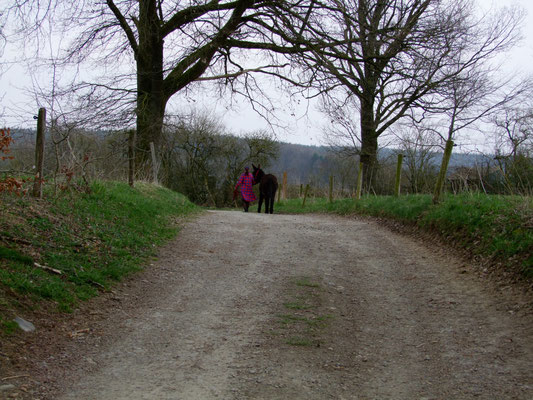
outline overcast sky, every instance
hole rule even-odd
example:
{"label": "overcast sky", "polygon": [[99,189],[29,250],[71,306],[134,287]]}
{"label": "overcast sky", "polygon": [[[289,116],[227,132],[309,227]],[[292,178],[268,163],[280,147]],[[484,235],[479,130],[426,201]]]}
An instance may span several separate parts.
{"label": "overcast sky", "polygon": [[[274,100],[279,112],[281,122],[287,129],[276,129],[278,139],[295,143],[321,145],[321,131],[327,120],[316,110],[316,104],[304,105],[294,110],[288,110],[289,106],[286,102],[286,95],[280,92]],[[510,73],[528,74],[533,73],[533,0],[477,0],[482,8],[498,7],[515,4],[521,5],[527,13],[524,22],[522,31],[524,38],[523,42],[509,54],[505,58],[504,69]],[[214,98],[204,97],[205,101],[200,100],[194,103],[197,107],[201,102],[210,113],[215,107],[215,114],[221,117],[230,132],[234,133],[244,133],[260,129],[266,129],[268,125],[263,119],[256,114],[244,103],[239,107],[232,110],[226,108]],[[21,91],[23,70],[19,68],[12,68],[0,78],[0,93],[3,97],[3,106],[9,106],[12,100],[18,100],[22,98]],[[36,105],[26,112],[29,116],[36,112],[38,106]],[[10,124],[11,121],[0,121],[0,125]]]}

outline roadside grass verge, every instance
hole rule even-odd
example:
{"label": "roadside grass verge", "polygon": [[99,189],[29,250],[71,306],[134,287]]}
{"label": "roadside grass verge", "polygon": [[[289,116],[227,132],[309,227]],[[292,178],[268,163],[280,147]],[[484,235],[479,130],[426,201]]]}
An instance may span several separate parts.
{"label": "roadside grass verge", "polygon": [[90,193],[66,192],[57,197],[43,200],[5,196],[0,198],[0,331],[9,332],[13,327],[11,321],[14,311],[22,309],[28,311],[42,306],[56,308],[62,311],[70,311],[81,301],[86,300],[112,287],[113,283],[142,268],[142,264],[150,257],[155,255],[156,247],[178,234],[180,219],[200,210],[183,196],[162,187],[139,182],[132,189],[125,183],[108,182],[94,182]]}
{"label": "roadside grass verge", "polygon": [[366,196],[357,201],[353,199],[339,199],[330,204],[325,198],[312,198],[307,200],[305,207],[302,207],[302,199],[292,199],[276,203],[274,212],[287,213],[332,213],[342,215],[350,215],[359,214],[386,218],[418,226],[424,229],[436,232],[453,245],[468,250],[471,254],[489,258],[495,263],[499,263],[507,268],[518,270],[521,275],[533,279],[533,198],[529,197],[476,194],[463,194],[461,195],[447,195],[439,205],[432,205],[431,195],[379,196]]}

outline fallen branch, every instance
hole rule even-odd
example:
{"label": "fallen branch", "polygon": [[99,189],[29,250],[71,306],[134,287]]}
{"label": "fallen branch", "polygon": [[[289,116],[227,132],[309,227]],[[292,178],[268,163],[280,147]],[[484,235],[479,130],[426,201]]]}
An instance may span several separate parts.
{"label": "fallen branch", "polygon": [[98,287],[104,290],[105,290],[105,286],[95,281],[91,280],[88,281],[88,282],[93,285]]}
{"label": "fallen branch", "polygon": [[69,333],[69,336],[72,338],[76,338],[88,333],[90,333],[91,328],[84,328],[86,329],[82,329]]}
{"label": "fallen branch", "polygon": [[11,376],[2,378],[1,381],[5,381],[13,379],[21,378],[25,377],[29,377],[29,375],[18,375],[14,376]]}
{"label": "fallen branch", "polygon": [[62,272],[62,271],[56,269],[43,265],[37,264],[39,263],[34,262],[34,266],[41,269],[45,270],[45,271],[60,275],[64,274]]}

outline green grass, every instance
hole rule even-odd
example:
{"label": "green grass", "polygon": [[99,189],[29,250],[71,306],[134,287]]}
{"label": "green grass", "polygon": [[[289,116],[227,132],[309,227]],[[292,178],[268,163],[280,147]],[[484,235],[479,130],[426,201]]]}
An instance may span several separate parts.
{"label": "green grass", "polygon": [[11,335],[16,332],[19,328],[17,323],[14,321],[10,320],[10,321],[1,319],[0,317],[0,331],[4,332],[7,335]]}
{"label": "green grass", "polygon": [[[55,303],[61,311],[70,311],[80,301],[86,300],[109,288],[125,276],[141,269],[144,262],[156,252],[157,247],[176,235],[179,229],[178,220],[200,210],[183,196],[161,187],[138,182],[133,189],[126,184],[110,182],[97,182],[92,185],[90,194],[72,192],[37,202],[31,198],[13,199],[7,204],[2,204],[4,212],[0,216],[0,289],[13,291],[25,299],[38,303],[44,300]],[[25,253],[29,248],[29,242],[37,263],[62,271],[61,276],[32,266],[34,259]],[[8,312],[6,302],[0,302],[0,314]]]}
{"label": "green grass", "polygon": [[278,314],[279,322],[279,323],[285,326],[298,322],[304,322],[308,319],[305,317],[296,315],[288,314],[280,314],[279,316]]}
{"label": "green grass", "polygon": [[295,279],[294,283],[298,286],[315,288],[319,288],[320,286],[319,284],[311,281],[309,277],[302,277]]}
{"label": "green grass", "polygon": [[329,320],[334,317],[331,315],[321,315],[320,311],[322,303],[320,284],[313,282],[310,277],[302,276],[298,276],[292,278],[288,283],[287,301],[283,303],[284,311],[276,315],[276,320],[282,332],[272,332],[276,336],[282,336],[286,338],[284,343],[294,346],[319,346],[323,341],[319,336],[325,333]]}
{"label": "green grass", "polygon": [[295,346],[300,346],[304,347],[316,345],[320,342],[319,341],[308,339],[310,338],[300,337],[289,337],[285,342],[290,345]]}
{"label": "green grass", "polygon": [[3,259],[22,263],[23,264],[33,265],[33,259],[30,257],[22,254],[18,251],[13,249],[0,246],[0,259]]}
{"label": "green grass", "polygon": [[353,199],[339,199],[331,203],[322,198],[311,198],[307,200],[306,206],[302,208],[302,199],[292,199],[276,203],[274,212],[285,213],[332,213],[342,215],[360,214],[397,220],[409,224],[415,224],[421,228],[437,232],[455,245],[467,249],[474,255],[479,255],[490,258],[496,262],[518,267],[523,275],[533,279],[533,199],[529,197],[476,194],[464,194],[462,195],[446,195],[440,204],[434,206],[430,195],[381,196],[366,196],[357,201]]}
{"label": "green grass", "polygon": [[309,309],[310,307],[310,306],[302,302],[296,301],[292,301],[294,302],[290,302],[284,303],[284,307],[288,309],[302,310]]}
{"label": "green grass", "polygon": [[524,257],[523,264],[525,274],[533,277],[533,230],[531,225],[533,221],[533,210],[531,201],[525,201],[521,198],[497,196],[480,196],[449,197],[440,207],[432,207],[420,220],[420,225],[435,228],[444,235],[454,237],[465,247],[471,248],[475,254],[487,255],[499,260]]}

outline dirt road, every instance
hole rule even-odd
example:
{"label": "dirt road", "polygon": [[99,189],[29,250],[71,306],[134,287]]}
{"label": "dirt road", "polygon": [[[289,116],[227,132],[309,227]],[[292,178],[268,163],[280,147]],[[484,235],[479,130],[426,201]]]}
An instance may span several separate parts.
{"label": "dirt road", "polygon": [[513,296],[491,290],[463,264],[445,251],[437,251],[366,220],[326,216],[295,216],[212,211],[187,224],[178,238],[162,250],[153,266],[114,295],[116,306],[88,336],[81,333],[73,338],[77,361],[65,366],[54,392],[41,392],[41,398],[78,399],[184,399],[533,399],[533,317]]}

